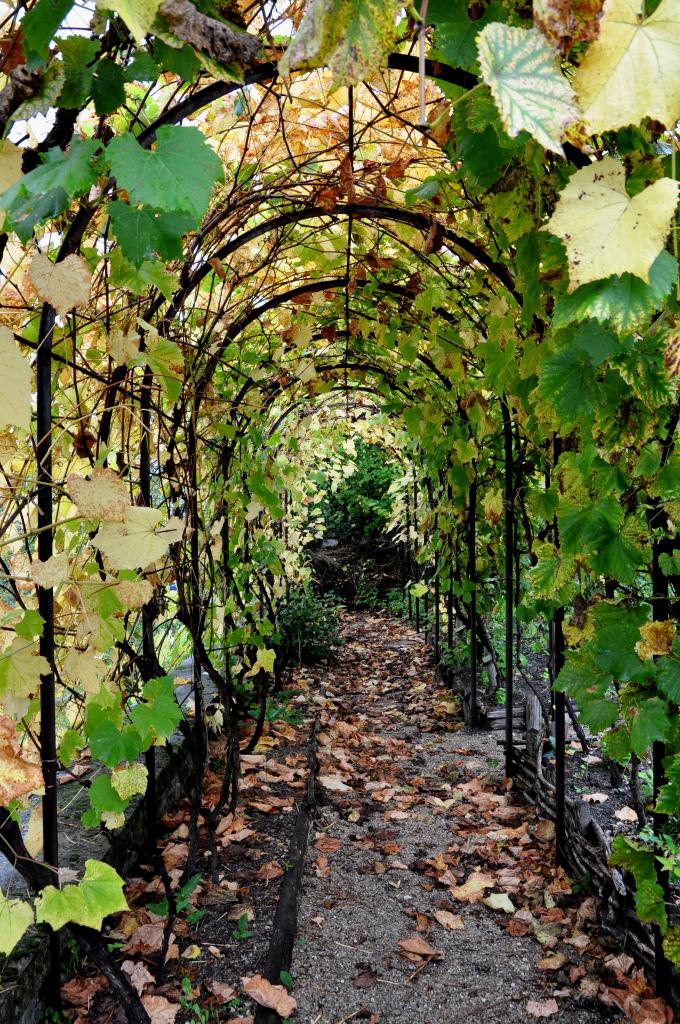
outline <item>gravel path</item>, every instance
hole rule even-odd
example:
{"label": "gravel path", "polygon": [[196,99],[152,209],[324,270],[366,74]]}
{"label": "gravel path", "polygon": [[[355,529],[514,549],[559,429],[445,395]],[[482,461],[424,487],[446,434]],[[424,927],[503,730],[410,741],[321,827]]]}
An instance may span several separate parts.
{"label": "gravel path", "polygon": [[[550,936],[546,949],[532,937],[512,936],[506,929],[508,917],[480,903],[460,902],[449,891],[475,873],[470,855],[489,845],[489,823],[475,813],[462,813],[456,787],[482,779],[485,784],[500,784],[502,757],[493,734],[461,730],[446,707],[432,723],[431,667],[421,639],[404,627],[399,633],[378,618],[351,618],[339,666],[327,675],[324,695],[318,698],[322,717],[320,759],[328,800],[320,812],[306,867],[297,944],[292,970],[300,1024],[338,1024],[357,1020],[377,1024],[455,1024],[479,1020],[487,1024],[531,1024],[544,1008],[553,1024],[603,1024],[624,1018],[578,988],[579,956],[570,946],[558,946],[569,958],[561,971],[539,970],[538,960],[557,951],[557,939]],[[535,820],[528,810],[514,807],[503,797],[480,795],[474,812],[497,800],[503,808],[501,831]],[[405,960],[397,943],[419,937],[441,955],[431,959]],[[541,910],[556,904],[547,894],[552,876],[547,871],[521,884],[523,893],[533,886]],[[509,872],[522,847],[500,844],[499,864]],[[440,911],[451,930],[433,918]]]}

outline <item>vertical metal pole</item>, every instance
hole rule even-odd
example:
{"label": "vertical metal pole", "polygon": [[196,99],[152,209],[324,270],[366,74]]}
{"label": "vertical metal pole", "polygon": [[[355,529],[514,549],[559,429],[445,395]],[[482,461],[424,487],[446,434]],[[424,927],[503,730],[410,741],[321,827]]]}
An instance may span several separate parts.
{"label": "vertical metal pole", "polygon": [[[666,621],[670,616],[669,586],[667,578],[660,565],[659,558],[660,553],[658,540],[654,540],[652,547],[652,561],[653,617],[654,621]],[[660,928],[655,925],[654,930],[656,989],[659,996],[667,1000],[671,993],[671,966],[665,955],[663,947],[663,938]],[[656,803],[660,789],[666,780],[663,765],[665,754],[665,743],[656,740],[652,747],[653,795]],[[659,871],[659,883],[662,889],[666,903],[670,902],[670,884],[668,871]],[[657,835],[662,833],[668,822],[665,815],[654,812],[653,817],[654,830]],[[658,515],[658,505],[650,517],[652,524]]]}
{"label": "vertical metal pole", "polygon": [[468,519],[468,580],[472,588],[469,603],[471,672],[470,679],[470,725],[475,726],[477,718],[478,655],[477,640],[477,600],[476,577],[476,502],[477,490],[476,467],[475,474],[470,487]]}
{"label": "vertical metal pole", "polygon": [[[142,502],[144,506],[151,507],[151,465],[150,442],[152,370],[147,366],[144,370],[141,393],[141,430],[139,483]],[[146,833],[145,842],[148,852],[153,855],[156,851],[157,839],[157,795],[155,745],[153,743],[145,753],[144,758],[147,771],[147,787],[144,799],[146,814]],[[147,603],[142,610],[142,648],[144,663],[144,676],[150,677],[150,667],[155,661],[154,627],[155,611],[151,604]]]}
{"label": "vertical metal pole", "polygon": [[[43,798],[43,854],[45,863],[54,869],[54,885],[59,889],[58,872],[59,853],[58,832],[56,720],[54,615],[53,589],[38,586],[38,610],[45,622],[39,643],[39,652],[50,664],[50,671],[41,677],[40,692],[41,721],[40,726],[41,761],[45,791]],[[37,485],[38,527],[37,554],[42,562],[53,556],[52,434],[51,388],[53,335],[55,323],[55,311],[46,303],[42,308],[36,366],[37,416]],[[56,1010],[60,1005],[60,945],[58,933],[50,929],[49,942],[50,964],[45,991],[48,1004]]]}
{"label": "vertical metal pole", "polygon": [[[555,760],[556,848],[555,853],[557,866],[567,867],[565,802],[566,784],[565,735],[566,713],[566,698],[564,693],[553,691],[552,712],[554,724]],[[551,650],[553,678],[556,679],[564,665],[565,646],[564,631],[564,608],[560,607],[555,610],[550,625]],[[561,438],[554,434],[553,443],[553,466],[556,467],[562,451]],[[556,516],[553,523],[553,544],[559,546],[559,534]],[[547,484],[551,482],[547,473]]]}
{"label": "vertical metal pole", "polygon": [[435,557],[435,568],[433,610],[433,630],[434,650],[435,664],[439,664],[440,646],[440,590],[439,567],[439,553]]}
{"label": "vertical metal pole", "polygon": [[[418,530],[418,490],[417,481],[415,475],[415,467],[413,467],[413,507],[414,545],[414,579],[420,580],[420,572],[415,553],[415,545],[417,544]],[[415,628],[418,633],[420,629],[420,600],[416,595],[415,602]]]}
{"label": "vertical metal pole", "polygon": [[[410,582],[411,570],[411,522],[410,499],[410,489],[407,485],[406,492],[406,551],[405,560],[407,567],[407,574]],[[413,599],[410,585],[408,591],[408,620],[412,622],[413,614]]]}
{"label": "vertical metal pole", "polygon": [[504,395],[501,402],[503,421],[504,447],[505,499],[505,629],[506,695],[505,744],[505,775],[510,778],[513,773],[513,674],[514,670],[513,657],[513,601],[514,597],[513,574],[514,553],[513,474],[513,442],[512,423],[507,399]]}

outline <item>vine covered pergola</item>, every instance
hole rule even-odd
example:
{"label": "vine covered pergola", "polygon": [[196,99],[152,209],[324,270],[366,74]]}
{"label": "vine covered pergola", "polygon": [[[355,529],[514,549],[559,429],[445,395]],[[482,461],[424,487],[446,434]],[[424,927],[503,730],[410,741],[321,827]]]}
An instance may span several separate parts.
{"label": "vine covered pergola", "polygon": [[[85,748],[102,768],[88,788],[87,827],[119,828],[130,800],[142,793],[155,823],[155,753],[182,720],[170,673],[178,646],[191,650],[194,688],[192,810],[187,879],[220,811],[237,806],[240,754],[255,749],[276,677],[277,606],[289,587],[309,577],[306,549],[318,532],[318,471],[357,432],[384,446],[401,466],[395,532],[413,555],[414,600],[432,603],[435,653],[450,640],[454,612],[469,632],[472,669],[467,715],[475,723],[479,664],[484,650],[502,670],[506,694],[506,775],[513,775],[513,678],[518,630],[533,620],[550,624],[559,858],[564,861],[564,727],[567,711],[596,734],[613,762],[652,758],[656,831],[678,817],[680,649],[674,632],[680,592],[678,422],[677,136],[680,23],[677,0],[637,8],[621,0],[474,5],[429,0],[419,10],[377,0],[311,0],[306,4],[120,0],[77,6],[62,0],[3,7],[1,85],[0,470],[0,676],[3,851],[28,881],[29,899],[0,899],[0,951],[10,953],[32,921],[49,924],[56,979],[59,928],[72,921],[96,930],[121,904],[121,881],[111,867],[92,861],[81,881],[60,889],[57,772],[70,771]],[[657,981],[677,962],[678,926],[668,914],[668,883],[649,848],[621,836],[613,856],[638,882],[638,915],[657,929]],[[204,807],[206,673],[218,697],[229,753],[217,805]],[[43,856],[25,848],[17,813],[42,791]],[[485,626],[487,613],[502,600],[506,613],[501,651]],[[255,731],[243,730],[254,707]]]}

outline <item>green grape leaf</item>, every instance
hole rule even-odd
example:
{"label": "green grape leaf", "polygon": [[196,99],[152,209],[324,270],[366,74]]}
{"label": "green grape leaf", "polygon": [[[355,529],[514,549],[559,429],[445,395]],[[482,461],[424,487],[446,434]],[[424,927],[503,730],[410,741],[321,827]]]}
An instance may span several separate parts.
{"label": "green grape leaf", "polygon": [[639,843],[618,834],[613,842],[610,864],[625,869],[633,875],[636,885],[636,909],[639,917],[643,921],[657,924],[664,933],[668,925],[663,890],[659,884],[656,870],[654,853]]}
{"label": "green grape leaf", "polygon": [[38,611],[28,609],[24,614],[21,619],[15,626],[16,635],[24,639],[30,641],[42,634],[45,621]]}
{"label": "green grape leaf", "polygon": [[117,247],[110,253],[110,269],[109,282],[112,287],[119,287],[130,291],[136,295],[147,295],[150,288],[156,288],[166,299],[170,300],[179,283],[177,275],[167,271],[162,262],[146,260],[138,267],[124,257],[121,247]]}
{"label": "green grape leaf", "polygon": [[162,68],[176,74],[185,81],[190,81],[199,69],[201,64],[194,50],[186,44],[179,48],[167,44],[156,36],[153,41],[154,56]]}
{"label": "green grape leaf", "polygon": [[16,946],[26,931],[34,922],[34,911],[30,903],[20,899],[8,899],[0,891],[0,954],[9,955]]}
{"label": "green grape leaf", "polygon": [[158,211],[148,207],[138,208],[132,207],[120,201],[113,201],[108,208],[112,228],[127,260],[139,267],[148,259],[154,259],[156,254],[166,260],[182,258],[182,236],[196,226],[194,218],[190,213]]}
{"label": "green grape leaf", "polygon": [[570,84],[560,71],[554,51],[538,28],[525,29],[495,23],[485,26],[477,38],[482,77],[491,90],[499,110],[504,127],[510,137],[514,138],[522,131],[526,131],[547,149],[563,156],[562,141],[566,127],[578,119],[579,112]]}
{"label": "green grape leaf", "polygon": [[618,276],[614,275],[593,283],[582,285],[570,294],[562,296],[557,300],[553,317],[553,326],[557,328],[566,326],[571,322],[592,319],[609,324],[620,333],[627,333],[644,325],[663,304],[675,285],[678,271],[676,260],[667,251],[662,251],[651,266],[648,283],[628,272]]}
{"label": "green grape leaf", "polygon": [[484,10],[480,18],[474,21],[469,17],[467,0],[430,0],[427,11],[427,20],[435,25],[435,45],[438,53],[445,62],[454,67],[470,67],[477,63],[477,47],[476,38],[481,29],[490,23],[503,21],[506,13],[501,4],[492,1]]}
{"label": "green grape leaf", "polygon": [[667,814],[677,818],[680,814],[680,755],[675,754],[664,759],[664,770],[665,780],[659,791],[655,809],[660,814]]}
{"label": "green grape leaf", "polygon": [[590,418],[597,405],[598,393],[596,369],[588,353],[571,348],[561,350],[548,357],[541,363],[539,371],[539,390],[541,395],[552,403],[556,413],[565,426],[570,427]]}
{"label": "green grape leaf", "polygon": [[65,77],[63,86],[59,97],[59,104],[63,107],[69,109],[81,109],[86,103],[88,98],[91,94],[93,71],[92,65],[100,48],[100,43],[96,40],[90,39],[77,35],[72,35],[60,40],[60,48],[63,59]]}
{"label": "green grape leaf", "polygon": [[588,644],[589,653],[596,668],[606,674],[610,680],[628,681],[640,670],[642,663],[635,650],[635,645],[640,639],[639,627],[648,620],[648,606],[644,605],[632,608],[600,602],[589,613],[595,626],[595,635]]}
{"label": "green grape leaf", "polygon": [[56,931],[70,921],[99,931],[106,916],[129,908],[123,893],[124,881],[110,865],[94,860],[86,860],[83,880],[79,884],[66,885],[61,890],[49,885],[39,894],[35,905],[36,919],[37,923],[47,923]]}
{"label": "green grape leaf", "polygon": [[123,761],[133,761],[141,752],[142,748],[138,731],[132,726],[122,726],[120,708],[103,707],[95,701],[88,702],[86,709],[85,731],[91,750],[92,757],[100,761],[108,767],[113,768]]}
{"label": "green grape leaf", "polygon": [[663,950],[668,960],[677,967],[680,967],[680,924],[675,924],[669,928],[663,940]]}
{"label": "green grape leaf", "polygon": [[657,697],[647,697],[634,711],[630,725],[630,739],[632,750],[640,757],[644,757],[656,740],[663,740],[667,737],[671,727],[671,723],[667,711],[667,707],[664,701]]}
{"label": "green grape leaf", "polygon": [[162,744],[172,735],[182,718],[182,712],[175,698],[173,677],[168,675],[148,681],[143,690],[143,700],[132,709],[131,718],[142,739],[144,746],[148,746],[153,742]]}
{"label": "green grape leaf", "polygon": [[605,733],[601,738],[601,742],[603,749],[608,757],[612,760],[625,765],[630,760],[631,751],[630,730],[625,726],[620,726]]}
{"label": "green grape leaf", "polygon": [[86,746],[86,742],[82,735],[76,730],[72,729],[67,729],[64,733],[59,744],[58,753],[59,759],[64,766],[68,767],[72,762],[76,753]]}
{"label": "green grape leaf", "polygon": [[125,103],[124,73],[123,69],[113,61],[106,57],[96,62],[92,70],[93,75],[91,89],[96,113],[101,116],[112,113]]}
{"label": "green grape leaf", "polygon": [[106,155],[119,187],[126,190],[132,203],[172,212],[183,211],[192,214],[197,224],[206,211],[215,184],[223,178],[222,161],[208,144],[200,130],[194,127],[180,127],[164,125],[156,132],[156,149],[146,151],[130,133],[114,138],[107,148]]}
{"label": "green grape leaf", "polygon": [[22,240],[27,240],[36,224],[49,216],[54,216],[67,208],[72,198],[86,192],[96,183],[97,175],[92,159],[100,144],[93,139],[75,138],[66,154],[56,146],[46,152],[43,164],[26,174],[2,196],[1,204],[6,216],[6,227],[12,227]]}
{"label": "green grape leaf", "polygon": [[124,814],[128,801],[122,799],[113,787],[110,775],[102,774],[93,779],[88,791],[91,808],[82,815],[82,821],[85,827],[97,827],[102,819],[109,828],[116,828],[124,825]]}
{"label": "green grape leaf", "polygon": [[582,722],[593,732],[601,732],[615,724],[618,718],[618,709],[615,702],[602,698],[597,698],[581,703],[579,710],[579,716]]}
{"label": "green grape leaf", "polygon": [[160,68],[151,55],[145,51],[141,50],[135,52],[132,62],[126,66],[123,70],[124,77],[126,82],[152,82],[156,80],[160,73]]}
{"label": "green grape leaf", "polygon": [[161,0],[97,0],[97,6],[114,12],[120,16],[130,30],[136,42],[141,43],[146,35],[151,29],[157,15]]}
{"label": "green grape leaf", "polygon": [[286,78],[294,70],[307,69],[328,66],[333,74],[333,85],[357,85],[383,65],[396,34],[396,18],[402,5],[396,0],[309,0],[298,30],[279,63],[279,73]]}
{"label": "green grape leaf", "polygon": [[36,4],[26,13],[21,23],[21,29],[23,40],[23,47],[29,67],[35,67],[47,59],[49,45],[59,27],[73,6],[74,0],[37,0]]}
{"label": "green grape leaf", "polygon": [[676,704],[680,705],[680,659],[676,656],[664,656],[659,659],[656,664],[658,672],[658,684],[659,688],[669,700]]}

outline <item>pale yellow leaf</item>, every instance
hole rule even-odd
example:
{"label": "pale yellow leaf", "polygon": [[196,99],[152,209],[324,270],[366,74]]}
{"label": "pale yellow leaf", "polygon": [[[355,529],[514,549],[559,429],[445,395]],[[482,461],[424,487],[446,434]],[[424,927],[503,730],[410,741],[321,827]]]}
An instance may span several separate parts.
{"label": "pale yellow leaf", "polygon": [[349,792],[351,788],[336,776],[319,776],[318,779],[319,783],[327,790],[333,792]]}
{"label": "pale yellow leaf", "polygon": [[68,578],[69,566],[69,560],[67,551],[51,556],[47,561],[36,560],[31,564],[30,575],[33,582],[44,588],[50,588],[55,587],[62,583]]}
{"label": "pale yellow leaf", "polygon": [[0,193],[3,193],[19,180],[22,176],[22,168],[23,150],[6,139],[0,142]]}
{"label": "pale yellow leaf", "polygon": [[504,912],[510,914],[514,914],[516,909],[508,895],[504,893],[494,893],[483,899],[484,904],[491,909]]}
{"label": "pale yellow leaf", "polygon": [[39,298],[53,306],[56,313],[63,316],[71,310],[86,305],[89,300],[92,275],[85,261],[79,256],[71,254],[58,264],[53,263],[46,255],[39,253],[33,257],[27,274]]}
{"label": "pale yellow leaf", "polygon": [[127,487],[121,478],[109,468],[96,467],[89,480],[75,474],[70,475],[67,481],[71,497],[81,515],[88,519],[95,519],[107,522],[123,522],[129,506],[129,496]]}
{"label": "pale yellow leaf", "polygon": [[146,767],[138,762],[130,765],[113,769],[111,776],[111,784],[122,800],[126,800],[137,794],[144,794],[147,788],[148,774]]}
{"label": "pale yellow leaf", "polygon": [[95,539],[96,545],[107,558],[113,569],[131,569],[147,566],[163,557],[166,553],[170,544],[181,540],[184,529],[184,521],[173,516],[164,526],[160,525],[164,514],[158,509],[133,506],[127,508],[124,523],[104,523],[100,528]]}
{"label": "pale yellow leaf", "polygon": [[624,806],[614,811],[614,817],[621,821],[628,822],[637,822],[638,818],[637,814],[634,809],[628,806]]}
{"label": "pale yellow leaf", "polygon": [[97,0],[97,6],[117,13],[126,24],[137,43],[141,43],[146,35],[150,30],[155,20],[161,0]]}
{"label": "pale yellow leaf", "polygon": [[120,365],[124,365],[139,354],[139,337],[136,331],[126,331],[114,328],[106,338],[107,349],[112,359]]}
{"label": "pale yellow leaf", "polygon": [[94,694],[99,692],[101,688],[101,678],[105,671],[105,664],[97,658],[92,650],[82,652],[74,648],[70,648],[65,656],[62,669],[67,678],[88,693]]}
{"label": "pale yellow leaf", "polygon": [[28,709],[29,699],[39,692],[41,674],[48,674],[50,670],[49,662],[38,653],[38,644],[16,637],[8,649],[0,655],[0,700],[8,713],[17,717],[23,717]]}
{"label": "pale yellow leaf", "polygon": [[0,891],[0,953],[7,955],[13,950],[28,928],[34,921],[34,912],[30,903],[19,899],[8,899]]}
{"label": "pale yellow leaf", "polygon": [[604,6],[598,37],[590,46],[575,76],[574,87],[584,114],[584,120],[589,131],[597,133],[639,123],[643,118],[651,117],[671,129],[680,116],[680,0],[663,0],[652,14],[644,19],[644,0],[607,0]]}
{"label": "pale yellow leaf", "polygon": [[0,365],[2,369],[0,376],[0,428],[10,425],[29,431],[31,422],[31,369],[28,362],[21,354],[14,340],[12,332],[6,326],[0,326]]}
{"label": "pale yellow leaf", "polygon": [[150,601],[153,596],[154,590],[152,585],[147,580],[141,579],[135,580],[122,580],[117,584],[116,593],[122,605],[126,608],[138,608],[142,607]]}
{"label": "pale yellow leaf", "polygon": [[24,843],[31,857],[36,858],[39,856],[43,848],[43,811],[42,802],[34,805],[31,810],[28,823],[25,834],[23,835]]}
{"label": "pale yellow leaf", "polygon": [[573,290],[581,285],[614,274],[630,273],[648,282],[650,268],[664,246],[676,207],[679,183],[668,178],[662,178],[631,198],[626,191],[625,169],[622,164],[609,155],[603,159],[577,171],[562,192],[554,213],[547,226],[549,231],[562,239],[567,251],[569,266],[569,290]]}
{"label": "pale yellow leaf", "polygon": [[0,804],[5,805],[11,800],[43,788],[43,778],[41,768],[27,759],[20,745],[14,723],[8,717],[3,715],[0,719]]}

